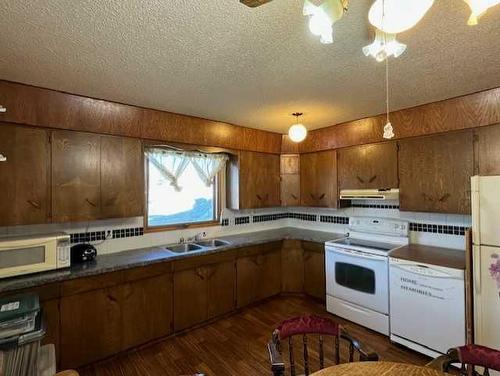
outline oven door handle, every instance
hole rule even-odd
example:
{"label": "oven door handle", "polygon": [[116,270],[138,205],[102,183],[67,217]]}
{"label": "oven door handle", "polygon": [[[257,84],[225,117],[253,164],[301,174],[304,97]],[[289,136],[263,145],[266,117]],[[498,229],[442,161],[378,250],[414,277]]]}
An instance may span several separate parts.
{"label": "oven door handle", "polygon": [[340,254],[349,256],[378,261],[387,261],[388,259],[387,257],[383,256],[376,255],[370,254],[364,252],[346,249],[333,248],[329,250],[331,251]]}

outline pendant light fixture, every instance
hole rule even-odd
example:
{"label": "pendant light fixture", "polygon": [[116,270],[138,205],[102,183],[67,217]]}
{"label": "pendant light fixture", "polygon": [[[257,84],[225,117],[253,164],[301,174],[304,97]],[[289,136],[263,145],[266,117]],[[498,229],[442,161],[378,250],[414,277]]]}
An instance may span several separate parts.
{"label": "pendant light fixture", "polygon": [[390,121],[389,108],[389,59],[385,59],[385,79],[386,87],[385,85],[386,95],[386,123],[383,130],[383,138],[386,139],[392,139],[395,135],[394,136],[394,131],[392,125]]}
{"label": "pendant light fixture", "polygon": [[289,138],[294,142],[298,143],[302,141],[306,138],[307,134],[307,130],[305,126],[303,124],[299,123],[299,117],[303,115],[303,113],[297,112],[291,114],[296,117],[296,124],[292,125],[289,129],[288,134]]}
{"label": "pendant light fixture", "polygon": [[395,34],[389,34],[382,31],[376,28],[375,33],[375,39],[372,44],[365,46],[362,50],[365,56],[371,56],[379,62],[381,62],[391,56],[396,58],[400,56],[406,49],[406,45],[397,41]]}
{"label": "pendant light fixture", "polygon": [[477,25],[480,17],[490,8],[496,5],[500,4],[500,0],[464,0],[469,6],[472,12],[468,20],[467,24],[471,26]]}
{"label": "pendant light fixture", "polygon": [[312,34],[320,37],[320,43],[327,44],[333,43],[333,24],[341,18],[347,10],[347,0],[324,0],[322,4],[317,6],[308,0],[305,0],[303,10],[303,16],[309,16],[309,28]]}
{"label": "pendant light fixture", "polygon": [[369,11],[368,18],[371,24],[384,32],[391,34],[397,34],[410,29],[416,25],[424,16],[434,3],[434,0],[376,0],[371,7]]}

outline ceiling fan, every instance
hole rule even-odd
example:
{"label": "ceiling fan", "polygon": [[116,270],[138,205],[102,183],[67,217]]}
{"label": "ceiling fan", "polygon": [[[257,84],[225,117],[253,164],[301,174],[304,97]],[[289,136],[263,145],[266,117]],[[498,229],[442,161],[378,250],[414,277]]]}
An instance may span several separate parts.
{"label": "ceiling fan", "polygon": [[273,0],[240,0],[241,3],[248,6],[249,7],[257,7],[261,5],[265,4]]}

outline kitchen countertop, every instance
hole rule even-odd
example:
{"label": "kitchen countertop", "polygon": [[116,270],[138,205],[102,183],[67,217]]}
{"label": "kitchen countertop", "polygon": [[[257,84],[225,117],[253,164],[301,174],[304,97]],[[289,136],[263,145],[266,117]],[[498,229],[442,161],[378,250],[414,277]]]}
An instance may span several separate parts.
{"label": "kitchen countertop", "polygon": [[439,266],[465,270],[466,267],[465,252],[461,250],[414,244],[409,244],[409,245],[396,249],[390,253],[390,257]]}
{"label": "kitchen countertop", "polygon": [[287,227],[279,229],[244,233],[233,235],[217,237],[219,239],[230,241],[229,245],[202,251],[178,254],[166,251],[163,246],[150,247],[142,249],[131,250],[97,256],[93,262],[71,266],[70,268],[27,275],[0,280],[0,293],[34,287],[56,282],[131,268],[144,266],[156,263],[171,261],[226,251],[227,250],[268,243],[274,241],[278,241],[290,239],[321,243],[346,236],[344,234]]}

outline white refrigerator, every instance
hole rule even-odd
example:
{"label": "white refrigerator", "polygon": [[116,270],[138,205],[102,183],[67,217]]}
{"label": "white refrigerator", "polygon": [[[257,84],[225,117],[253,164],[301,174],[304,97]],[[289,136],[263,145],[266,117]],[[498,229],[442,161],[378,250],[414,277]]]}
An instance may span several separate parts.
{"label": "white refrigerator", "polygon": [[474,309],[474,340],[476,344],[487,346],[496,349],[500,349],[500,176],[473,176],[471,182],[472,205],[473,269]]}

